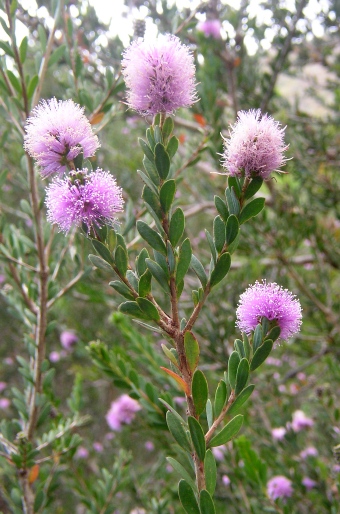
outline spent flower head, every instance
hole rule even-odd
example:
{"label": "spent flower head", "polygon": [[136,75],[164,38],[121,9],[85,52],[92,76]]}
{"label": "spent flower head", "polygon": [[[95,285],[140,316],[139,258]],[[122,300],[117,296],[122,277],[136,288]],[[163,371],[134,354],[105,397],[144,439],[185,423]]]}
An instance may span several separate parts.
{"label": "spent flower head", "polygon": [[124,53],[122,63],[123,74],[127,87],[127,102],[130,107],[144,115],[152,115],[163,112],[169,114],[181,107],[189,107],[196,101],[195,80],[195,69],[193,56],[188,47],[182,44],[175,35],[160,36],[151,42],[143,40],[134,41]]}
{"label": "spent flower head", "polygon": [[289,479],[282,475],[278,475],[269,480],[267,484],[267,493],[269,497],[273,500],[280,498],[287,498],[292,496],[293,492],[292,483]]}
{"label": "spent flower head", "polygon": [[224,152],[222,162],[229,176],[245,176],[250,178],[258,176],[264,179],[268,179],[271,173],[278,170],[286,161],[284,157],[284,151],[289,147],[284,144],[284,135],[285,129],[268,114],[262,114],[259,110],[239,111],[238,118],[230,133],[230,137],[224,139]]}
{"label": "spent flower head", "polygon": [[61,179],[55,178],[46,190],[47,220],[53,224],[57,224],[60,230],[66,233],[70,230],[72,226],[80,226],[82,223],[86,225],[88,232],[95,228],[104,224],[112,224],[116,221],[115,214],[122,211],[124,202],[122,196],[122,192],[121,188],[117,186],[116,181],[111,174],[98,168],[97,170],[88,174],[86,168],[75,172],[71,172],[68,178]]}
{"label": "spent flower head", "polygon": [[141,408],[140,404],[135,400],[126,394],[119,397],[116,401],[112,402],[109,410],[106,415],[106,420],[110,428],[115,431],[120,431],[123,424],[130,424],[133,420],[136,414]]}
{"label": "spent flower head", "polygon": [[247,288],[245,292],[241,294],[238,307],[236,312],[237,318],[236,324],[241,331],[249,335],[256,327],[263,317],[267,318],[271,322],[279,326],[280,330],[280,339],[285,340],[291,337],[299,331],[302,318],[302,312],[300,302],[291,292],[275,283],[266,283],[266,281],[258,282]]}
{"label": "spent flower head", "polygon": [[97,137],[93,133],[92,128],[88,120],[84,114],[84,108],[75,103],[71,100],[59,101],[53,98],[47,101],[43,100],[33,109],[30,117],[27,120],[25,128],[26,132],[24,143],[24,147],[31,157],[33,157],[41,168],[41,174],[43,178],[55,173],[61,174],[66,171],[68,167],[72,167],[71,162],[82,152],[84,159],[93,156],[100,145]]}

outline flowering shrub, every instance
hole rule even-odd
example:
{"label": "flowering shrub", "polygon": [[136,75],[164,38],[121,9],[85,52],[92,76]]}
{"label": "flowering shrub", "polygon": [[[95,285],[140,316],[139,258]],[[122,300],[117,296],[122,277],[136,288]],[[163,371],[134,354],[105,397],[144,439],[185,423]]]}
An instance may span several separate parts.
{"label": "flowering shrub", "polygon": [[[4,415],[0,425],[1,501],[13,513],[71,512],[129,514],[133,512],[211,514],[255,512],[335,512],[339,505],[337,489],[339,414],[336,404],[338,319],[337,312],[337,226],[332,168],[321,167],[312,175],[310,156],[319,143],[311,125],[294,131],[291,113],[275,90],[277,67],[285,59],[303,9],[302,5],[269,81],[264,73],[259,84],[254,84],[257,68],[244,48],[240,28],[236,23],[234,41],[226,37],[218,5],[213,1],[182,19],[173,11],[176,35],[139,38],[148,23],[138,23],[138,37],[124,50],[118,40],[97,55],[100,38],[93,41],[93,53],[86,50],[95,31],[86,31],[92,16],[78,24],[85,11],[58,3],[54,21],[46,31],[37,17],[29,36],[17,45],[16,18],[31,21],[23,7],[6,1],[0,12],[8,42],[1,44],[1,110],[6,116],[1,138],[6,166],[0,179],[4,209],[0,240],[1,262],[0,288],[7,307],[5,318],[0,407]],[[319,139],[333,141],[336,131],[330,121],[328,135]],[[320,198],[317,209],[310,208],[316,191]],[[170,8],[162,2],[165,20]],[[217,173],[222,150],[222,173]],[[38,62],[37,74],[33,74],[35,58]],[[327,204],[333,211],[324,216]]]}

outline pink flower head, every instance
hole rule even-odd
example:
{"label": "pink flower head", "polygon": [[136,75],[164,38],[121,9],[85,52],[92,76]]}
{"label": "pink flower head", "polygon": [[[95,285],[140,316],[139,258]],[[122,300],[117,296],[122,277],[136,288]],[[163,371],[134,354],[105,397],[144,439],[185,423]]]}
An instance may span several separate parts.
{"label": "pink flower head", "polygon": [[55,173],[61,174],[66,171],[70,162],[81,153],[86,158],[93,156],[100,145],[97,137],[93,133],[92,128],[88,120],[84,114],[84,109],[71,100],[63,101],[57,101],[55,97],[46,101],[41,101],[33,110],[30,117],[27,120],[25,128],[26,132],[24,144],[25,149],[37,162],[41,169],[41,174],[43,178]]}
{"label": "pink flower head", "polygon": [[59,361],[61,357],[60,353],[56,351],[52,351],[49,355],[49,358],[51,362],[55,363]]}
{"label": "pink flower head", "polygon": [[222,478],[222,482],[225,486],[229,486],[231,482],[230,478],[226,475],[223,475]]}
{"label": "pink flower head", "polygon": [[292,483],[289,479],[284,476],[278,475],[269,480],[267,484],[267,493],[269,497],[273,500],[280,498],[284,498],[291,497],[293,492]]}
{"label": "pink flower head", "polygon": [[241,294],[239,304],[236,312],[237,316],[237,325],[240,330],[248,334],[256,328],[262,317],[266,317],[270,321],[275,322],[281,328],[280,339],[285,340],[291,337],[299,331],[302,317],[300,301],[290,292],[275,283],[267,284],[265,280],[261,283],[257,281],[254,285],[250,286],[245,292]]}
{"label": "pink flower head", "polygon": [[65,330],[60,335],[60,340],[61,344],[66,350],[70,350],[77,342],[78,341],[78,337],[73,331]]}
{"label": "pink flower head", "polygon": [[314,423],[313,419],[307,417],[303,411],[302,410],[298,410],[293,413],[292,418],[291,427],[294,432],[299,432],[305,429],[310,428],[314,425]]}
{"label": "pink flower head", "polygon": [[133,420],[135,416],[135,413],[142,409],[138,402],[126,394],[124,394],[115,401],[111,403],[111,407],[106,415],[106,420],[110,428],[115,431],[120,431],[123,424],[130,424]]}
{"label": "pink flower head", "polygon": [[284,427],[280,427],[272,429],[271,433],[274,440],[282,441],[284,438],[287,431],[286,430]]}
{"label": "pink flower head", "polygon": [[317,457],[318,455],[318,450],[314,447],[307,447],[306,449],[301,451],[300,453],[300,457],[305,460],[306,459],[309,457]]}
{"label": "pink flower head", "polygon": [[11,403],[9,399],[7,398],[0,398],[0,409],[7,409],[10,405]]}
{"label": "pink flower head", "polygon": [[115,223],[115,213],[122,211],[124,201],[123,201],[121,188],[117,186],[116,181],[110,173],[103,171],[99,168],[95,171],[88,174],[86,168],[81,171],[71,172],[69,178],[61,179],[57,178],[53,180],[46,191],[47,218],[49,222],[57,224],[60,230],[67,233],[72,226],[80,226],[83,222],[87,227],[89,233],[92,227]]}
{"label": "pink flower head", "polygon": [[221,39],[221,33],[220,35],[221,27],[221,23],[219,19],[212,19],[214,20],[207,19],[206,21],[200,22],[199,22],[197,26],[197,30],[204,33],[205,37],[212,37],[215,39]]}
{"label": "pink flower head", "polygon": [[122,63],[122,70],[127,87],[127,103],[133,109],[144,115],[152,115],[163,112],[170,113],[181,107],[189,107],[196,101],[195,82],[195,69],[193,56],[188,47],[182,44],[177,36],[167,35],[159,37],[152,42],[141,40],[134,41],[124,53]]}
{"label": "pink flower head", "polygon": [[312,489],[318,485],[317,482],[312,479],[308,477],[304,477],[302,481],[302,486],[303,484],[308,491]]}
{"label": "pink flower head", "polygon": [[229,139],[224,139],[224,151],[222,163],[230,176],[240,176],[252,177],[259,176],[263,179],[267,179],[273,171],[277,171],[286,161],[283,154],[287,147],[284,143],[284,134],[285,128],[282,128],[280,124],[267,114],[262,115],[260,110],[239,111],[237,121],[233,127]]}
{"label": "pink flower head", "polygon": [[76,452],[75,457],[80,459],[84,459],[88,458],[89,454],[89,452],[85,447],[81,446],[79,446]]}
{"label": "pink flower head", "polygon": [[216,460],[219,461],[219,462],[224,460],[225,456],[225,445],[221,445],[212,448],[212,452]]}

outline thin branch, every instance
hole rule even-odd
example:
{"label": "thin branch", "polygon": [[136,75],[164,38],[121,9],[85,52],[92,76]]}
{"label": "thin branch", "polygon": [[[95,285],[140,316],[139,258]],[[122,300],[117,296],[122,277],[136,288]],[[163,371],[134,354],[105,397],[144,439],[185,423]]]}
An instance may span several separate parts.
{"label": "thin branch", "polygon": [[47,309],[49,309],[54,305],[56,301],[66,294],[80,279],[84,276],[85,272],[84,270],[81,270],[72,280],[68,282],[68,284],[61,289],[54,297],[47,302]]}
{"label": "thin branch", "polygon": [[10,262],[9,263],[9,267],[11,274],[12,277],[17,286],[26,305],[31,312],[36,315],[38,311],[38,309],[36,305],[31,299],[28,295],[25,288],[24,287],[18,274],[17,271],[16,267]]}
{"label": "thin branch", "polygon": [[213,423],[211,427],[208,431],[205,436],[206,444],[208,444],[215,432],[218,427],[223,420],[229,409],[235,400],[235,393],[233,390],[230,395],[227,403],[222,410],[220,414]]}

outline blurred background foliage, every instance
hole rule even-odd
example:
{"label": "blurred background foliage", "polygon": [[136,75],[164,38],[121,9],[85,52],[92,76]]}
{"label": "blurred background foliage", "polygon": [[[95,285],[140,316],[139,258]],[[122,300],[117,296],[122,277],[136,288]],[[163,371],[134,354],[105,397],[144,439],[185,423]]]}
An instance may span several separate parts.
{"label": "blurred background foliage", "polygon": [[[236,335],[235,311],[240,293],[257,279],[273,280],[295,292],[304,308],[302,332],[292,341],[276,347],[273,357],[254,378],[257,392],[245,413],[245,424],[241,436],[220,454],[217,513],[293,512],[322,514],[339,512],[339,469],[332,449],[340,442],[339,412],[340,202],[339,164],[340,160],[340,42],[339,37],[340,1],[203,1],[127,0],[116,4],[117,13],[121,8],[123,33],[100,16],[99,3],[73,0],[62,6],[41,98],[70,98],[84,106],[102,145],[91,165],[112,171],[123,189],[127,208],[120,228],[129,241],[132,261],[140,248],[134,223],[144,211],[140,195],[143,186],[135,171],[141,167],[142,153],[137,141],[148,124],[124,105],[124,86],[120,73],[121,54],[129,40],[146,32],[175,33],[195,51],[199,100],[191,111],[180,111],[175,118],[175,132],[181,143],[176,172],[182,181],[178,200],[187,215],[187,232],[203,264],[208,265],[210,252],[202,227],[211,229],[215,214],[213,197],[223,196],[227,178],[220,174],[221,133],[226,137],[239,109],[263,108],[287,127],[288,158],[285,173],[266,183],[266,209],[250,224],[246,225],[227,280],[213,292],[195,328],[201,344],[201,364],[211,384],[225,367]],[[157,397],[180,396],[173,382],[158,369],[167,362],[160,349],[161,335],[153,334],[116,312],[122,298],[106,284],[113,278],[104,270],[92,270],[87,255],[92,252],[90,243],[79,234],[55,234],[49,269],[59,268],[58,276],[50,280],[50,299],[79,272],[79,281],[50,308],[46,351],[56,372],[50,394],[53,408],[49,413],[51,420],[63,413],[80,412],[90,420],[76,432],[84,439],[72,441],[72,450],[61,456],[56,447],[54,462],[41,463],[38,476],[48,495],[40,512],[182,513],[176,494],[177,474],[165,460],[167,454],[181,459],[180,449],[167,435],[163,409]],[[37,285],[29,271],[6,258],[6,249],[14,256],[24,254],[26,262],[34,264],[31,215],[28,200],[20,115],[21,106],[14,79],[6,80],[15,71],[3,28],[0,55],[1,69],[0,84],[1,242],[4,248],[0,264],[0,377],[5,385],[1,394],[1,418],[17,418],[10,387],[23,387],[17,374],[16,356],[26,352],[24,343],[30,336],[26,321],[27,314],[17,282],[24,284],[33,299]],[[38,72],[58,3],[21,1],[17,6],[17,25],[29,39],[24,68],[30,82]],[[124,391],[142,399],[143,411],[119,433],[111,433],[105,419],[111,401]],[[267,466],[267,478],[282,474],[293,480],[294,496],[287,504],[271,504],[265,495],[264,480],[257,476],[263,462]],[[21,512],[20,495],[11,466],[2,458],[0,512]],[[313,428],[298,434],[289,431],[283,441],[274,441],[270,430],[288,424],[299,408],[315,421]],[[221,37],[208,37],[197,26],[207,18],[221,21]],[[189,275],[182,304],[182,316],[192,307],[191,290],[198,287],[196,276]],[[74,331],[80,339],[70,352],[62,349],[59,335],[66,329]],[[300,483],[305,475],[318,482],[310,492]],[[305,459],[299,453],[312,445],[319,455]],[[5,8],[0,1],[0,21],[5,25]],[[91,346],[92,361],[86,348],[91,341],[101,341]],[[131,377],[131,369],[139,378],[139,386]],[[227,474],[230,484],[220,479]],[[46,224],[46,238],[52,229]]]}

